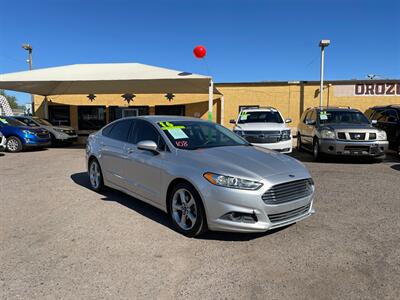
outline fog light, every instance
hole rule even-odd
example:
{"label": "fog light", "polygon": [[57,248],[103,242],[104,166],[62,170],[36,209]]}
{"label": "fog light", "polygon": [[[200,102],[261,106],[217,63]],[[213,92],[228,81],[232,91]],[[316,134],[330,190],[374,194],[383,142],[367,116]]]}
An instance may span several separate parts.
{"label": "fog light", "polygon": [[329,151],[333,151],[334,149],[334,147],[332,146],[330,146],[328,147]]}
{"label": "fog light", "polygon": [[221,219],[223,219],[235,222],[250,223],[255,223],[258,221],[257,217],[254,213],[252,214],[237,212],[229,212],[221,217]]}

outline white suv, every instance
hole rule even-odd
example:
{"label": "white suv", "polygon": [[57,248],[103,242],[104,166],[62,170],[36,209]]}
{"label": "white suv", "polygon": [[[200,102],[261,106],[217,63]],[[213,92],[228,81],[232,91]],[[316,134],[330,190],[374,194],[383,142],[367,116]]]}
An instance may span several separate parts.
{"label": "white suv", "polygon": [[252,144],[280,152],[285,153],[292,153],[292,137],[290,128],[288,128],[287,123],[289,123],[293,120],[289,119],[284,120],[280,112],[276,109],[272,107],[264,107],[262,108],[247,108],[241,110],[236,120],[230,120],[230,123],[235,124],[233,131],[237,134],[245,139]]}

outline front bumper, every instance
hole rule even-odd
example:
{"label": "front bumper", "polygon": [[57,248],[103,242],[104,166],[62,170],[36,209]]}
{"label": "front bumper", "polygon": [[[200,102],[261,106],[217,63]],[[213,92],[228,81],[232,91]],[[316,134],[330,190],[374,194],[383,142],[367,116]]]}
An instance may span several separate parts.
{"label": "front bumper", "polygon": [[6,139],[3,135],[0,139],[0,150],[4,150],[6,146]]}
{"label": "front bumper", "polygon": [[23,140],[23,146],[26,147],[47,147],[51,145],[51,140],[49,135],[48,134],[48,138],[39,138],[38,136],[28,134],[30,135],[25,135],[24,139]]}
{"label": "front bumper", "polygon": [[357,156],[377,157],[385,155],[385,153],[388,149],[388,141],[345,141],[335,140],[322,139],[320,142],[320,152],[326,154],[334,155]]}
{"label": "front bumper", "polygon": [[73,135],[71,135],[61,132],[55,132],[54,135],[56,139],[62,142],[72,142],[77,141],[78,137],[78,135],[77,134]]}
{"label": "front bumper", "polygon": [[283,141],[282,141],[275,143],[253,143],[251,144],[257,146],[262,147],[268,149],[277,151],[283,153],[291,153],[292,151],[292,139],[289,140]]}
{"label": "front bumper", "polygon": [[[315,212],[313,206],[314,194],[309,196],[292,201],[274,205],[267,205],[262,199],[262,195],[274,184],[281,183],[287,181],[287,174],[282,174],[268,178],[273,184],[266,184],[257,191],[251,191],[234,189],[217,186],[208,183],[201,188],[200,193],[205,205],[208,226],[210,230],[236,232],[263,232],[288,225],[297,222],[306,218]],[[256,216],[256,222],[245,222],[226,220],[223,216],[232,212],[236,213]],[[288,217],[277,221],[271,221],[272,217],[288,214]],[[290,212],[301,212],[294,214]]]}

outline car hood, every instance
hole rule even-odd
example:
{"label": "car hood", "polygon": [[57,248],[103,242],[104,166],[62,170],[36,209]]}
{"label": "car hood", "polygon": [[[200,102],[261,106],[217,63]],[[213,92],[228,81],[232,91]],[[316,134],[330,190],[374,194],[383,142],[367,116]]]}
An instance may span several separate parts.
{"label": "car hood", "polygon": [[354,124],[346,123],[342,123],[340,124],[326,124],[322,127],[328,128],[333,130],[337,130],[354,129],[362,129],[360,130],[375,129],[375,130],[377,129],[370,124]]}
{"label": "car hood", "polygon": [[60,125],[62,126],[54,126],[50,127],[53,129],[60,130],[74,130],[74,128],[68,126],[64,126]]}
{"label": "car hood", "polygon": [[235,127],[236,130],[255,131],[264,130],[280,130],[287,129],[286,123],[245,123],[243,124],[237,124]]}
{"label": "car hood", "polygon": [[201,169],[205,172],[214,172],[219,174],[258,179],[267,178],[274,175],[286,173],[295,174],[304,173],[310,177],[308,171],[302,163],[291,157],[280,153],[263,148],[254,146],[230,146],[226,147],[218,147],[193,150],[178,150],[178,155],[182,157],[182,162],[190,164],[197,168]]}

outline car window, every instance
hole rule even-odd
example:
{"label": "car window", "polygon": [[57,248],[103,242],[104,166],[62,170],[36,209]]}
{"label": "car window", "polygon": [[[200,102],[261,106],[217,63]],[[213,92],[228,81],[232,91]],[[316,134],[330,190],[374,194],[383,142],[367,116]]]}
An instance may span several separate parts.
{"label": "car window", "polygon": [[310,111],[308,111],[304,114],[303,123],[305,124],[307,119],[308,119],[311,113],[311,109]]}
{"label": "car window", "polygon": [[258,111],[242,111],[239,116],[238,121],[239,124],[252,123],[283,123],[283,120],[279,112],[271,109],[272,110]]}
{"label": "car window", "polygon": [[370,119],[371,119],[372,115],[373,115],[374,111],[373,109],[367,109],[364,114]]}
{"label": "car window", "polygon": [[320,124],[339,124],[343,123],[354,124],[370,124],[369,120],[368,119],[364,114],[359,111],[351,110],[323,110],[319,112],[319,120]]}
{"label": "car window", "polygon": [[108,137],[109,137],[110,134],[113,127],[114,127],[115,123],[113,123],[107,126],[103,129],[102,130],[102,135]]}
{"label": "car window", "polygon": [[316,121],[316,113],[315,109],[313,109],[309,117],[310,120],[315,121]]}
{"label": "car window", "polygon": [[13,126],[15,126],[22,127],[27,125],[17,119],[6,117],[4,118],[0,117],[0,123],[4,125]]}
{"label": "car window", "polygon": [[131,119],[125,119],[127,120],[122,120],[115,123],[108,134],[108,137],[117,140],[121,141],[126,142],[128,141],[128,137],[132,123],[133,123]]}
{"label": "car window", "polygon": [[146,121],[141,120],[137,120],[132,133],[128,141],[132,143],[132,144],[136,144],[142,141],[148,140],[153,141],[155,142],[160,150],[165,150],[166,148],[165,142],[164,140],[158,132],[153,126],[153,125]]}
{"label": "car window", "polygon": [[229,146],[248,146],[249,143],[228,129],[218,124],[210,122],[188,120],[188,121],[173,121],[158,122],[159,127],[166,135],[173,145],[177,148],[187,150],[193,150],[201,148],[209,148]]}
{"label": "car window", "polygon": [[398,120],[398,115],[396,110],[392,109],[388,109],[383,112],[383,113],[385,120],[385,122],[397,122]]}
{"label": "car window", "polygon": [[32,120],[28,118],[15,118],[18,120],[22,122],[28,126],[31,127],[37,127],[38,125]]}
{"label": "car window", "polygon": [[382,115],[383,109],[378,109],[374,111],[370,118],[372,120],[378,120],[379,118],[382,119],[383,117]]}

